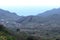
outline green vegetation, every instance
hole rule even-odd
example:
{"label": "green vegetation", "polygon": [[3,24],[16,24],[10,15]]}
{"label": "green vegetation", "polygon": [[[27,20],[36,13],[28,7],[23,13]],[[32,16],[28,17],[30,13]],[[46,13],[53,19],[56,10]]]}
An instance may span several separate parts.
{"label": "green vegetation", "polygon": [[7,32],[7,29],[2,25],[0,25],[0,40],[15,40],[15,37],[11,35],[10,34],[8,30]]}

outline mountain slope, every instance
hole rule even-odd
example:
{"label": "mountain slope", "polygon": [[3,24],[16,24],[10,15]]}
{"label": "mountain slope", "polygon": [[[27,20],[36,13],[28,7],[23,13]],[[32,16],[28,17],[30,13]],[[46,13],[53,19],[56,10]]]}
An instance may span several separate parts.
{"label": "mountain slope", "polygon": [[18,19],[22,17],[23,16],[19,16],[15,13],[12,13],[8,11],[1,9],[0,10],[0,24],[2,24],[6,27],[12,30],[15,30],[18,26],[19,28],[19,23],[16,22]]}
{"label": "mountain slope", "polygon": [[60,8],[56,8],[58,9],[54,9],[43,12],[45,13],[38,14],[38,16],[46,17],[54,14],[60,14]]}
{"label": "mountain slope", "polygon": [[[59,25],[60,27],[59,23],[60,25],[60,8],[56,9],[55,9],[48,11],[47,11],[43,13],[38,15],[39,16],[35,15],[37,16],[27,16],[18,20],[18,24],[19,23],[24,25],[24,29],[25,27],[28,28],[33,28],[37,29],[41,30],[39,29],[46,30],[50,30],[56,28],[56,27],[59,28],[60,28]],[[53,26],[55,25],[55,27]]]}
{"label": "mountain slope", "polygon": [[[18,23],[22,23],[26,22],[24,23],[29,22],[27,23],[32,22],[42,22],[43,20],[43,22],[49,19],[50,17],[52,21],[53,17],[56,18],[60,18],[60,8],[57,9],[53,9],[40,14],[35,16],[27,16],[22,18],[18,20],[20,22]],[[56,19],[56,21],[57,21],[57,20]]]}
{"label": "mountain slope", "polygon": [[7,28],[0,24],[0,40],[16,40],[14,36],[10,35],[12,34],[7,30]]}
{"label": "mountain slope", "polygon": [[19,19],[19,16],[15,13],[11,13],[11,12],[0,9],[0,21],[1,19],[8,20],[15,20]]}

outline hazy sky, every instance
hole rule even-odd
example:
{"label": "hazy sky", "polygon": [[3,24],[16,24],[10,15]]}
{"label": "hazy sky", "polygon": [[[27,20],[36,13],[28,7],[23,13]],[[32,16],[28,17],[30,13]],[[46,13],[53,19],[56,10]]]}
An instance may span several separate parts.
{"label": "hazy sky", "polygon": [[8,10],[12,12],[15,12],[20,15],[26,15],[24,16],[29,15],[35,15],[39,13],[43,12],[47,10],[60,7],[60,0],[0,0],[0,8],[6,10]]}

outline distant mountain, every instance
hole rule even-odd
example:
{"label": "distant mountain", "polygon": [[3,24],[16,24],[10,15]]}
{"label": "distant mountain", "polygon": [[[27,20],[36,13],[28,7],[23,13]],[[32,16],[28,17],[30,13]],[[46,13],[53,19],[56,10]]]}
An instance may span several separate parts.
{"label": "distant mountain", "polygon": [[19,17],[16,13],[12,13],[8,11],[1,9],[0,10],[0,24],[2,24],[8,28],[13,30],[17,28],[16,27],[20,26],[19,25],[19,23],[15,22],[20,18],[22,17],[20,15]]}
{"label": "distant mountain", "polygon": [[55,14],[60,14],[60,8],[56,9],[54,9],[43,12],[45,13],[38,14],[38,16],[43,16],[44,17]]}
{"label": "distant mountain", "polygon": [[16,13],[12,13],[8,11],[0,9],[0,20],[15,20],[19,19],[19,17]]}
{"label": "distant mountain", "polygon": [[37,23],[41,22],[44,18],[42,17],[30,15],[31,16],[27,16],[19,19],[17,22],[20,23],[24,24],[29,23]]}
{"label": "distant mountain", "polygon": [[42,30],[53,30],[54,28],[54,31],[56,27],[57,31],[60,27],[60,8],[56,9],[49,10],[41,14],[34,16],[27,16],[22,18],[18,20],[18,23],[23,24],[24,29],[25,28],[29,28],[30,29],[31,27],[33,31],[33,29]]}
{"label": "distant mountain", "polygon": [[[47,32],[44,30],[53,31],[53,32],[57,31],[59,32],[60,31],[60,8],[56,9],[49,10],[43,13],[39,14],[35,16],[31,15],[29,16],[19,16],[14,13],[11,13],[11,12],[0,9],[0,23],[4,24],[7,28],[12,29],[14,31],[16,31],[17,28],[21,30],[20,31],[33,32],[35,31],[36,33],[36,31],[39,32],[40,32],[40,30],[44,32]],[[41,33],[42,35],[42,32]],[[58,30],[59,30],[59,31],[58,31]]]}
{"label": "distant mountain", "polygon": [[59,17],[60,19],[60,8],[56,9],[49,10],[45,12],[35,16],[31,15],[33,16],[27,16],[22,18],[17,21],[20,23],[24,23],[29,22],[27,23],[32,22],[37,22],[41,23],[43,21],[44,23],[44,21],[49,19],[49,18],[53,19],[54,18],[52,17],[57,18]]}

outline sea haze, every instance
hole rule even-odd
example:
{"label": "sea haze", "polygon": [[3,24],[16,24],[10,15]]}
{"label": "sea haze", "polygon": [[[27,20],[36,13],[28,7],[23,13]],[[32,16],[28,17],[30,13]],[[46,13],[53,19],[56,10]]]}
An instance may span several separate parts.
{"label": "sea haze", "polygon": [[3,7],[0,7],[0,9],[8,10],[8,11],[17,13],[18,15],[23,16],[34,15],[38,15],[36,14],[42,13],[48,10],[50,10],[54,8],[58,8],[59,7],[49,6],[50,7],[44,6],[20,6],[22,7],[14,6],[16,7],[12,6],[5,7],[7,6]]}

